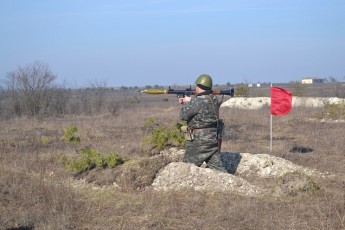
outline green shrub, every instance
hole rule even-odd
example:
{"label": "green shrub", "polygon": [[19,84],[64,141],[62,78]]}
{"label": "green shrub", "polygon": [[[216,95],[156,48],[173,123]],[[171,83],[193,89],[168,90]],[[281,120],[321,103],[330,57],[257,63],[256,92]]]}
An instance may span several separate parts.
{"label": "green shrub", "polygon": [[243,97],[248,97],[249,95],[249,89],[248,85],[246,85],[242,84],[242,85],[237,86],[235,92],[236,96]]}
{"label": "green shrub", "polygon": [[59,159],[61,161],[65,168],[70,169],[76,172],[77,173],[81,173],[92,169],[96,167],[109,168],[113,168],[118,165],[124,163],[124,158],[114,152],[111,152],[107,154],[101,154],[96,151],[89,148],[83,148],[85,149],[81,149],[79,155],[76,157],[72,157],[60,156]]}
{"label": "green shrub", "polygon": [[182,135],[181,134],[180,129],[177,125],[172,127],[168,127],[161,125],[153,129],[151,139],[151,143],[156,147],[160,149],[164,148],[165,147],[171,142],[182,144],[184,143],[184,139]]}
{"label": "green shrub", "polygon": [[308,175],[303,172],[297,171],[293,172],[288,172],[278,178],[278,186],[276,191],[278,191],[281,195],[283,194],[287,196],[292,196],[303,195],[305,196],[313,194],[320,189],[319,185],[316,183],[312,177]]}
{"label": "green shrub", "polygon": [[155,119],[153,118],[149,118],[149,119],[145,121],[143,125],[145,128],[149,128],[153,126],[155,123]]}
{"label": "green shrub", "polygon": [[185,144],[185,140],[180,130],[182,124],[180,123],[175,124],[169,127],[164,125],[155,125],[155,123],[153,119],[148,119],[150,120],[146,121],[144,125],[148,128],[146,129],[151,129],[151,134],[144,137],[143,140],[142,145],[145,146],[150,145],[152,148],[163,149],[168,146],[174,145],[175,146],[182,146]]}
{"label": "green shrub", "polygon": [[44,136],[41,136],[40,141],[42,144],[46,144],[50,141],[48,137]]}
{"label": "green shrub", "polygon": [[63,136],[66,141],[71,143],[78,144],[80,143],[80,137],[75,135],[78,130],[78,129],[75,125],[71,125],[67,127],[64,131],[64,136]]}

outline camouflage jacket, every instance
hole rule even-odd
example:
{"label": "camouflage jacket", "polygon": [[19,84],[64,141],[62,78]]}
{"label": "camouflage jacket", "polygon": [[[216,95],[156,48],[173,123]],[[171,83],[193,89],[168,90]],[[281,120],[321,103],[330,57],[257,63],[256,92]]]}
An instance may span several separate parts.
{"label": "camouflage jacket", "polygon": [[206,128],[217,128],[217,119],[219,115],[219,110],[220,104],[217,97],[211,94],[205,95],[200,94],[198,95],[193,95],[191,101],[187,103],[181,108],[180,115],[180,120],[187,121],[187,125],[193,128],[199,129]]}

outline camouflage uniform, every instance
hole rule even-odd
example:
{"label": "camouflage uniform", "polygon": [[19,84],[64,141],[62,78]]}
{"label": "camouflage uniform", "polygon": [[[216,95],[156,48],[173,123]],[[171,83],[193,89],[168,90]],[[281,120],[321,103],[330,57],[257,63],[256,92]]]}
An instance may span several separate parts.
{"label": "camouflage uniform", "polygon": [[217,119],[219,115],[219,110],[220,104],[216,96],[209,93],[213,92],[210,90],[192,97],[191,101],[183,105],[180,112],[180,120],[187,121],[187,125],[193,129],[194,136],[194,140],[190,141],[186,141],[186,148],[183,162],[191,163],[197,166],[201,166],[204,161],[209,168],[215,169],[226,172],[225,168],[222,164],[218,148],[217,137]]}

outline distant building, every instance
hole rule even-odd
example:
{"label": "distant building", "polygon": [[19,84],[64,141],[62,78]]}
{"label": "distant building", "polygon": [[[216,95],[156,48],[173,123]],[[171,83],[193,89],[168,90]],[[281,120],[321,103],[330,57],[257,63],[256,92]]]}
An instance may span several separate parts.
{"label": "distant building", "polygon": [[252,84],[248,84],[248,87],[254,87],[252,86],[261,87],[261,83],[260,85],[259,83],[254,85]]}
{"label": "distant building", "polygon": [[315,78],[306,78],[302,79],[301,83],[304,84],[313,84],[320,83],[324,83],[324,80],[323,79]]}

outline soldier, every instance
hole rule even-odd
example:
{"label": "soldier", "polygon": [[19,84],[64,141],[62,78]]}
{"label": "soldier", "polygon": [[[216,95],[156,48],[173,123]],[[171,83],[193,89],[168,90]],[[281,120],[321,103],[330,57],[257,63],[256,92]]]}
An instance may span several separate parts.
{"label": "soldier", "polygon": [[180,113],[180,119],[187,122],[187,127],[186,131],[190,137],[186,139],[186,147],[183,161],[187,163],[191,163],[197,166],[201,166],[205,162],[208,168],[216,169],[225,172],[226,170],[222,163],[220,155],[220,144],[217,139],[217,124],[219,120],[219,111],[220,103],[215,95],[212,94],[212,78],[206,74],[202,74],[197,79],[195,83],[196,85],[196,95],[192,95],[191,97],[186,96],[182,98],[179,98],[179,103],[183,104]]}

